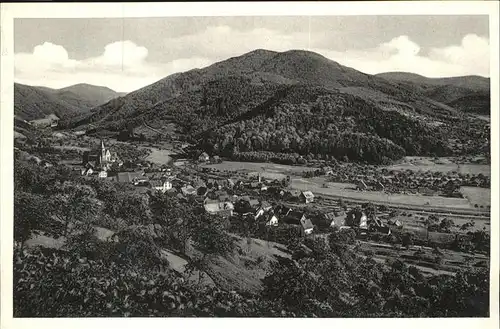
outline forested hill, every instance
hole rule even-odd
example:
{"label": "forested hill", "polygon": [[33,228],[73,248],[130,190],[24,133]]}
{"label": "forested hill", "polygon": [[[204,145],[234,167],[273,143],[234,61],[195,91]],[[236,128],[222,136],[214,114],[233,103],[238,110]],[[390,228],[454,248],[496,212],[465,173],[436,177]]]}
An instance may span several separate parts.
{"label": "forested hill", "polygon": [[160,129],[173,122],[187,138],[202,142],[200,146],[210,152],[235,157],[244,152],[265,151],[336,158],[372,162],[386,162],[407,155],[440,155],[463,154],[471,151],[480,152],[488,145],[488,141],[477,139],[487,129],[481,121],[472,121],[463,112],[429,97],[422,90],[348,68],[315,53],[295,50],[280,53],[262,50],[252,52],[217,63],[205,68],[171,75],[151,85],[109,102],[95,109],[92,114],[73,123],[71,127],[88,127],[91,122],[94,133],[118,132],[131,126],[139,127],[147,122]]}
{"label": "forested hill", "polygon": [[66,102],[79,107],[89,109],[103,104],[113,99],[126,95],[126,93],[117,92],[107,87],[91,85],[89,84],[82,83],[80,84],[73,85],[59,89],[53,89],[52,92]]}
{"label": "forested hill", "polygon": [[65,102],[46,89],[15,83],[14,86],[14,112],[15,116],[24,120],[28,120],[40,119],[50,114],[56,114],[58,117],[62,118],[79,114],[81,111],[78,107]]}
{"label": "forested hill", "polygon": [[432,99],[464,112],[474,113],[486,115],[490,115],[490,79],[478,76],[467,76],[444,78],[429,78],[415,74],[402,72],[389,72],[376,75],[377,76],[417,91],[421,92],[428,97]]}
{"label": "forested hill", "polygon": [[37,86],[32,86],[16,83],[14,83],[14,92],[15,114],[18,118],[26,120],[40,119],[50,114],[55,114],[61,118],[77,116],[83,113],[88,113],[92,108],[105,103],[110,100],[125,95],[122,93],[118,93],[108,88],[86,84],[79,84],[59,89]]}

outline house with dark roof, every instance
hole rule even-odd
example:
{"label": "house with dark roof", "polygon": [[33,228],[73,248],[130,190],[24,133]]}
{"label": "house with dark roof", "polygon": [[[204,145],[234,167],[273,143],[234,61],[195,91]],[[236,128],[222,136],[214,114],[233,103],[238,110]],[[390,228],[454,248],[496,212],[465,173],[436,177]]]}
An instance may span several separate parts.
{"label": "house with dark roof", "polygon": [[314,201],[314,194],[310,191],[303,191],[300,195],[299,197],[301,202],[306,203],[310,203]]}
{"label": "house with dark roof", "polygon": [[298,211],[294,210],[290,210],[283,218],[283,222],[290,225],[300,225],[302,228],[305,234],[311,234],[313,231],[314,227],[311,221],[307,218],[303,212]]}
{"label": "house with dark roof", "polygon": [[266,211],[268,211],[272,209],[272,205],[268,202],[264,200],[260,202],[260,208],[261,208]]}
{"label": "house with dark roof", "polygon": [[122,183],[129,183],[133,184],[137,186],[143,186],[148,185],[149,180],[147,176],[144,176],[143,172],[119,172],[115,177],[115,181]]}
{"label": "house with dark roof", "polygon": [[283,195],[282,193],[283,198],[291,200],[298,200],[296,199],[300,198],[301,192],[297,190],[289,189],[285,189],[287,190],[283,190]]}

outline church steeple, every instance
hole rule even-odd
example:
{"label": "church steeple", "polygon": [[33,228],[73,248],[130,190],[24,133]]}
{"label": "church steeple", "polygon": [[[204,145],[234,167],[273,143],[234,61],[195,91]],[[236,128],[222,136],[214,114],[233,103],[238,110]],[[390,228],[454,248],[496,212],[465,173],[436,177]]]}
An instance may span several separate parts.
{"label": "church steeple", "polygon": [[100,150],[103,151],[105,150],[105,148],[103,140],[101,138],[101,143]]}

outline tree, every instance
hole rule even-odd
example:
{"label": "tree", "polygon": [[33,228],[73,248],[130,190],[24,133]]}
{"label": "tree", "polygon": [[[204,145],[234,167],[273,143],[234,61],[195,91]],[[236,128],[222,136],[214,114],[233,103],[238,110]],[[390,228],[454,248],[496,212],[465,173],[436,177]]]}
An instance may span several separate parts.
{"label": "tree", "polygon": [[95,192],[90,186],[86,185],[74,184],[70,182],[64,182],[66,183],[56,185],[54,189],[57,193],[50,199],[49,204],[51,213],[60,221],[64,224],[64,234],[67,238],[69,232],[70,226],[79,223],[90,223],[94,221],[100,210],[100,204],[96,198]]}
{"label": "tree", "polygon": [[181,204],[178,199],[174,198],[162,193],[158,192],[156,193],[150,193],[149,198],[150,198],[149,203],[151,210],[152,218],[155,223],[162,225],[166,230],[171,247],[179,249],[182,253],[186,253],[187,242],[189,238],[190,230],[189,226],[197,215],[192,207],[185,204]]}
{"label": "tree", "polygon": [[342,230],[335,232],[330,233],[328,237],[328,242],[331,250],[338,254],[346,250],[350,246],[354,245],[356,241],[356,232],[352,229],[345,229],[347,230]]}
{"label": "tree", "polygon": [[16,191],[14,195],[14,239],[21,243],[21,247],[23,247],[26,240],[30,238],[33,230],[42,228],[43,229],[49,218],[46,199],[42,197],[44,196],[24,192]]}
{"label": "tree", "polygon": [[227,255],[233,251],[235,246],[232,237],[224,231],[222,218],[215,215],[210,215],[203,213],[196,217],[196,220],[191,223],[190,237],[196,250],[201,253],[201,257],[196,256],[191,259],[189,268],[192,269],[196,268],[200,272],[199,283],[201,282],[202,277],[201,273],[206,271],[210,262],[214,257]]}
{"label": "tree", "polygon": [[151,223],[151,210],[149,204],[148,197],[144,195],[134,194],[127,194],[121,198],[120,203],[119,201],[120,206],[115,216],[123,218],[129,225],[143,225]]}
{"label": "tree", "polygon": [[454,224],[453,220],[447,218],[443,218],[440,223],[439,226],[441,232],[447,232],[447,233],[451,232],[451,228],[455,225]]}

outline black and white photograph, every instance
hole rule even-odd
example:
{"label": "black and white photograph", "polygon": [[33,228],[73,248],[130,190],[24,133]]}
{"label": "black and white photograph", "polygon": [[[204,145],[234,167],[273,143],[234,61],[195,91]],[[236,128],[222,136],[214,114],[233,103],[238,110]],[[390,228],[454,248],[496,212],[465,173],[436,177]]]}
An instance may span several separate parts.
{"label": "black and white photograph", "polygon": [[[346,8],[334,3],[309,3],[316,13],[288,9],[309,4],[279,2],[270,14],[239,11],[238,15],[230,13],[236,6],[218,2],[219,11],[199,2],[196,14],[172,15],[176,3],[165,4],[165,11],[148,11],[148,16],[128,10],[89,16],[93,4],[67,4],[73,11],[53,17],[49,9],[57,4],[35,4],[44,15],[18,16],[2,23],[2,244],[2,317],[21,318],[460,318],[488,318],[484,328],[498,326],[498,193],[498,109],[498,29],[498,3],[485,1],[469,3],[474,10],[446,1],[436,4],[436,10],[390,14],[391,3],[379,3],[387,12],[339,13]],[[2,6],[2,16],[13,12],[14,4]],[[247,2],[240,7],[266,9]],[[16,13],[27,7],[17,3]]]}

